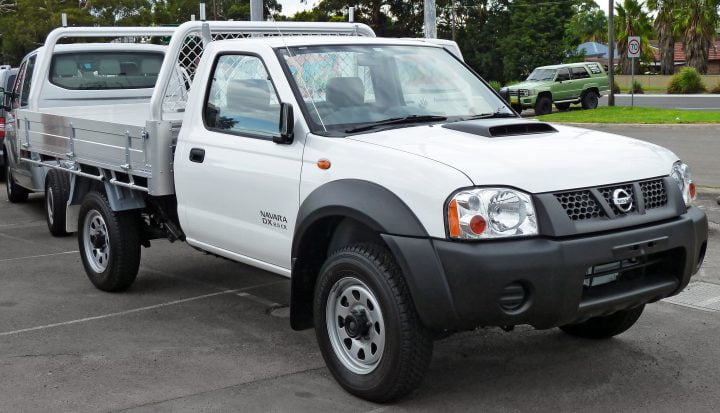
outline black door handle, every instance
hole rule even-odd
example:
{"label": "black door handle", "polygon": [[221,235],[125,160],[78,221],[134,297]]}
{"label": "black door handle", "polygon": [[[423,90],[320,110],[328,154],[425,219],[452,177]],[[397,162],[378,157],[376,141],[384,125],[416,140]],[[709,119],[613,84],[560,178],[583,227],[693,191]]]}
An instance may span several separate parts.
{"label": "black door handle", "polygon": [[202,163],[204,160],[205,154],[205,150],[200,148],[192,148],[190,152],[189,158],[191,162]]}

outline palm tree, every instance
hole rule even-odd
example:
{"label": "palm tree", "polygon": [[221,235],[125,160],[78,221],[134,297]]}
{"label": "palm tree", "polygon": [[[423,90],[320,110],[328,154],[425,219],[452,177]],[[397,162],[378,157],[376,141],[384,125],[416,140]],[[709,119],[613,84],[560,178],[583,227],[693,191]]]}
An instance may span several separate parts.
{"label": "palm tree", "polygon": [[[622,4],[618,3],[615,8],[617,16],[615,26],[617,46],[618,52],[620,56],[619,64],[623,74],[630,74],[632,70],[633,59],[628,58],[628,37],[633,36],[641,36],[641,48],[647,55],[648,47],[648,38],[654,32],[647,12],[644,10],[644,2],[636,0],[625,0]],[[635,73],[637,73],[638,63],[635,63]]]}
{"label": "palm tree", "polygon": [[716,34],[716,28],[718,21],[718,8],[720,5],[720,0],[683,0],[681,6],[675,10],[675,30],[683,35],[683,45],[688,66],[695,68],[699,72],[705,74],[708,69],[708,63],[709,49],[712,44]]}
{"label": "palm tree", "polygon": [[661,75],[670,75],[674,74],[674,56],[676,36],[674,25],[674,12],[681,0],[648,0],[648,8],[656,13],[654,25],[659,40],[659,44],[661,59]]}

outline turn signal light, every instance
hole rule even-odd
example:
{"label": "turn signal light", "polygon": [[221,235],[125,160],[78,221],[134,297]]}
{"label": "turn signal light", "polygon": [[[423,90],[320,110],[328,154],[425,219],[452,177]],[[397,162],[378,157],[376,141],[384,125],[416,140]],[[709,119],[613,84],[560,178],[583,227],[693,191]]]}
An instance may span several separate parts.
{"label": "turn signal light", "polygon": [[458,213],[458,208],[456,200],[452,200],[448,206],[448,225],[450,236],[455,237],[460,237],[461,234]]}

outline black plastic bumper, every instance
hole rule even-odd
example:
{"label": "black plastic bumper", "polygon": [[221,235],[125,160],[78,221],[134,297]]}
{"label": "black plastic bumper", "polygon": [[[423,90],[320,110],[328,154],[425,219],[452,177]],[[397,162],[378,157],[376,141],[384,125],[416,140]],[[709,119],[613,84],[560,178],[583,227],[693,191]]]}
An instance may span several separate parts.
{"label": "black plastic bumper", "polygon": [[[707,217],[698,208],[689,208],[686,214],[672,220],[636,228],[572,238],[537,238],[482,242],[456,242],[385,235],[385,239],[404,271],[419,315],[426,325],[432,328],[458,330],[478,327],[529,324],[539,328],[549,328],[648,303],[676,294],[684,288],[702,264],[707,243]],[[603,264],[625,261],[648,260],[649,256],[658,263],[620,277],[617,281],[594,287],[583,286],[589,268]]]}

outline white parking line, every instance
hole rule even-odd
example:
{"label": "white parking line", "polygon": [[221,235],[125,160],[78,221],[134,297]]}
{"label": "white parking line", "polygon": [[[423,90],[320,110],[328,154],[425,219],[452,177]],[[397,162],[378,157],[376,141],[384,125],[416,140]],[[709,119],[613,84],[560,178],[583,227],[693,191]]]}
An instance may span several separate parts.
{"label": "white parking line", "polygon": [[222,295],[240,293],[243,291],[264,287],[280,283],[277,281],[273,282],[237,289],[225,290],[221,291],[188,298],[171,301],[154,305],[148,306],[112,313],[89,317],[73,320],[32,327],[10,331],[0,332],[0,337],[10,336],[19,334],[29,332],[76,324],[86,322],[127,315],[136,313],[170,306],[209,298]]}
{"label": "white parking line", "polygon": [[76,250],[74,251],[69,251],[57,253],[47,254],[29,256],[10,258],[0,259],[0,262],[4,262],[20,260],[37,258],[50,257],[54,256],[72,254],[80,252]]}

